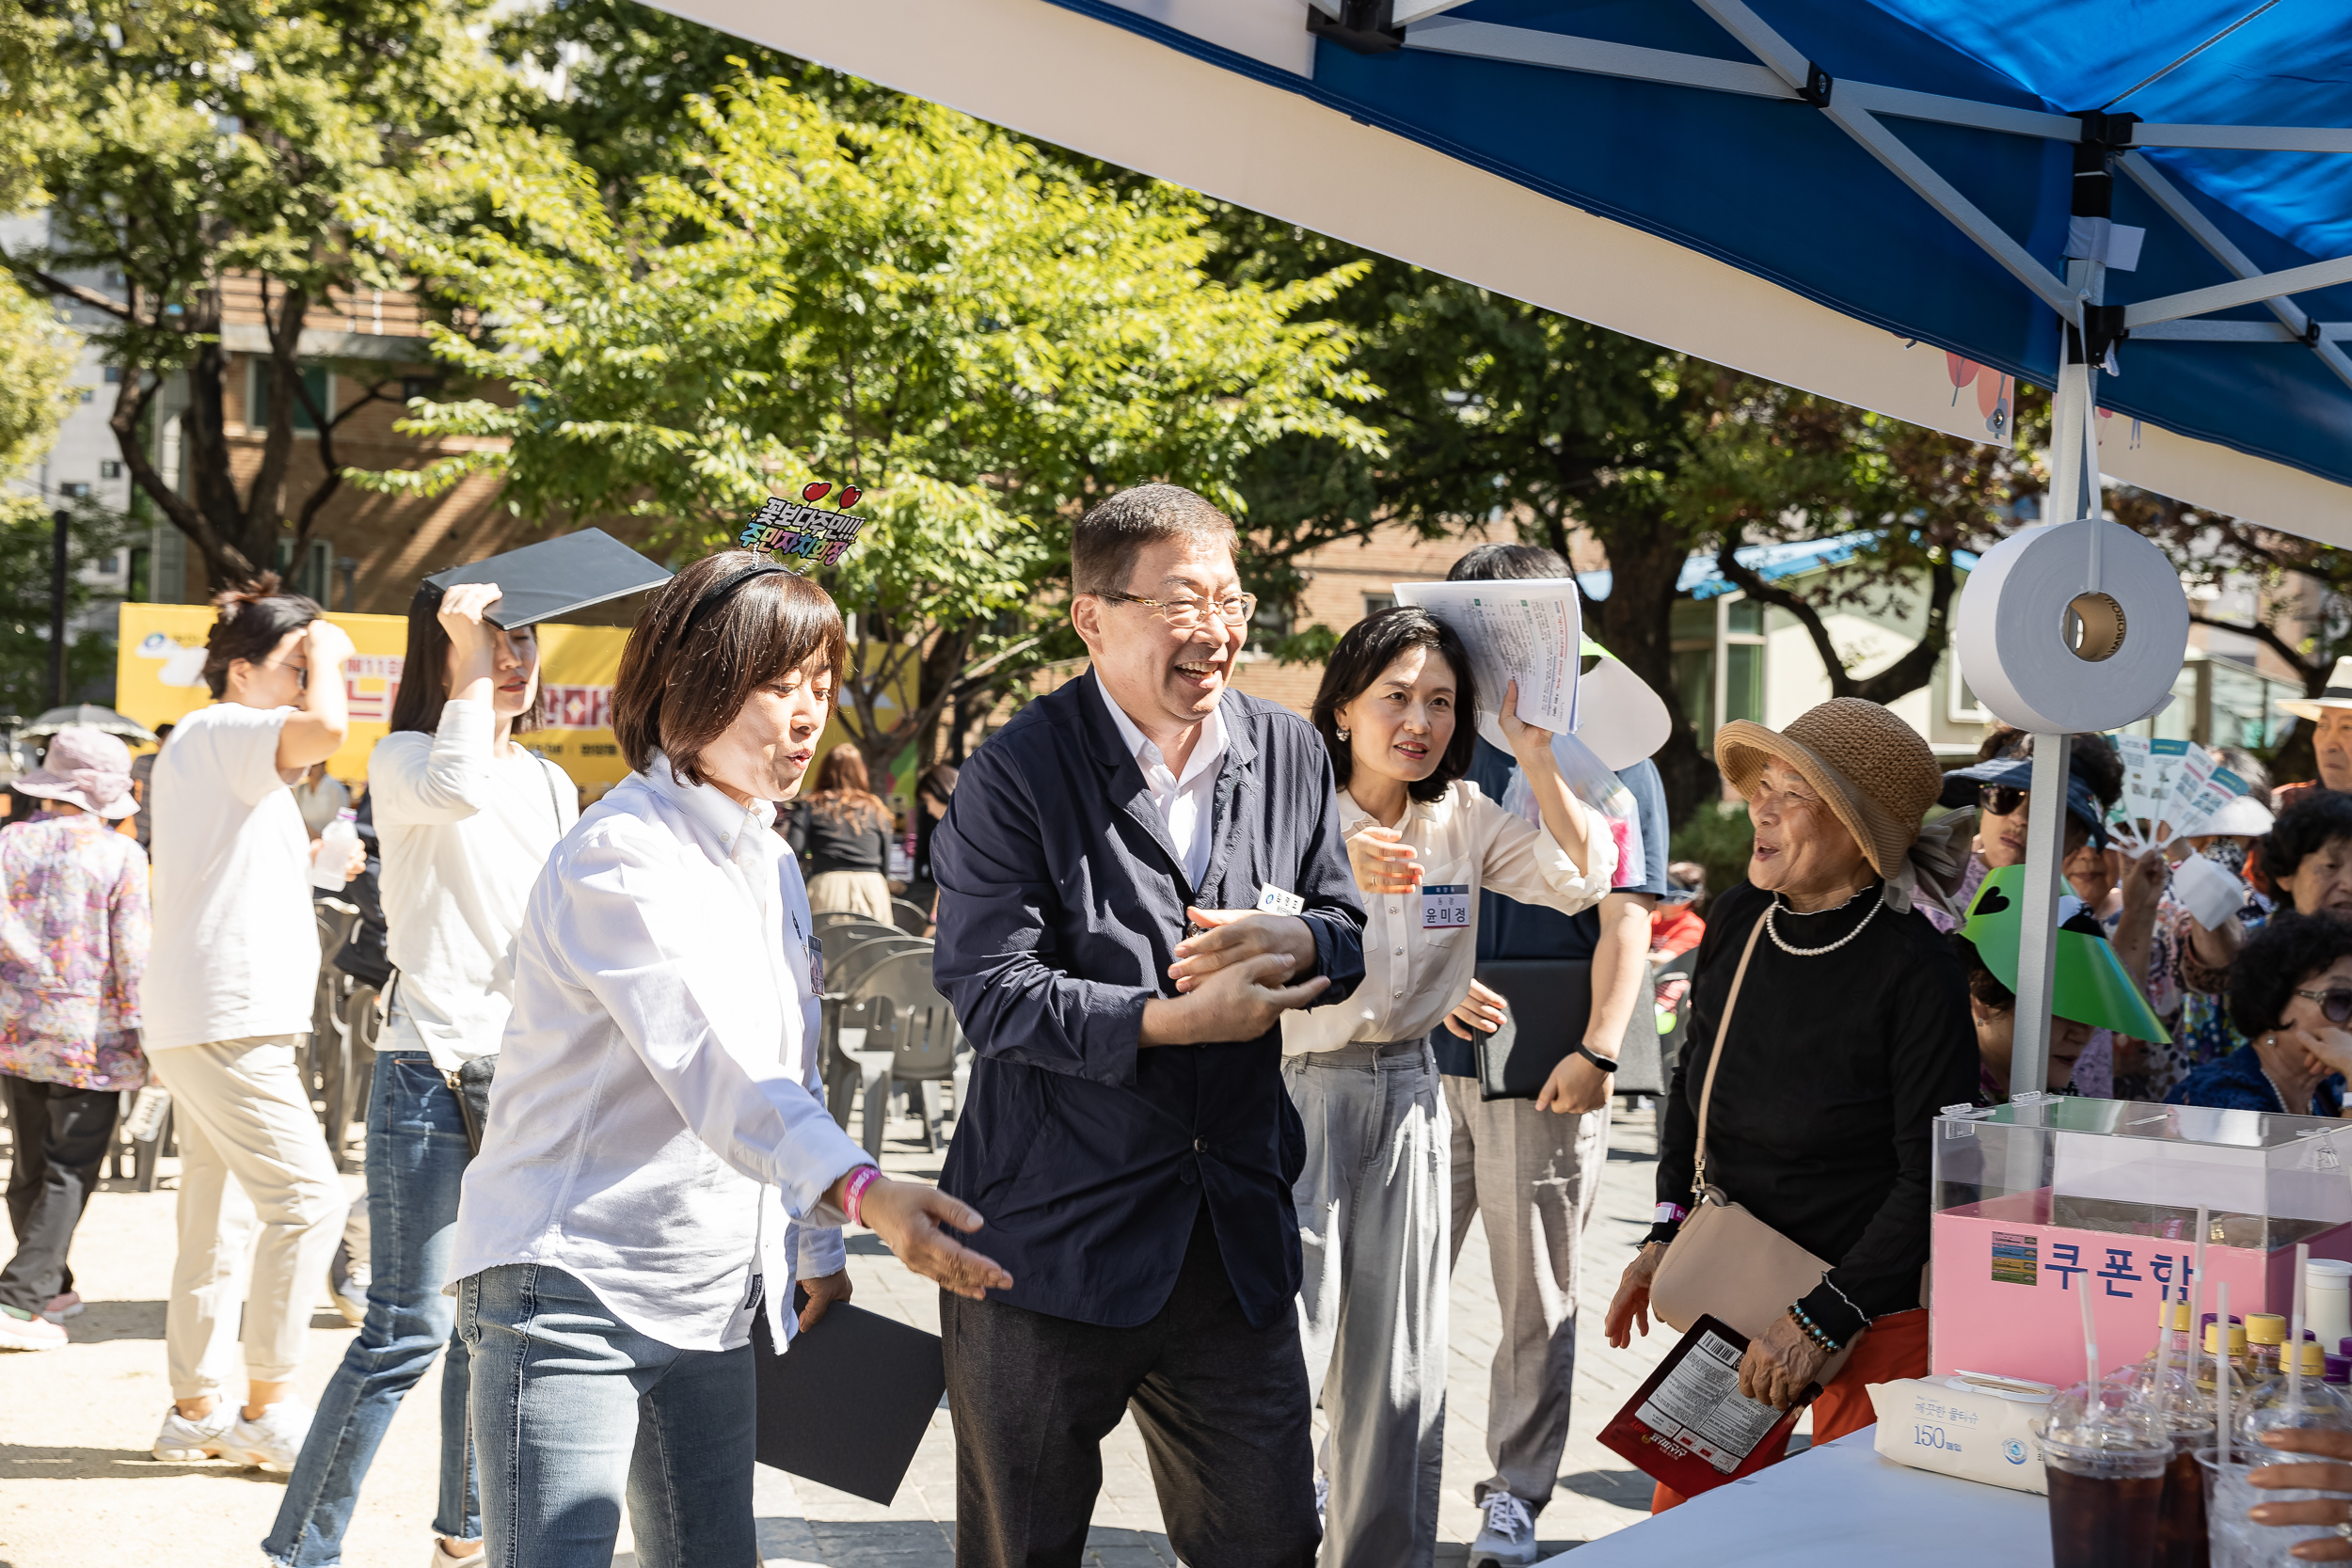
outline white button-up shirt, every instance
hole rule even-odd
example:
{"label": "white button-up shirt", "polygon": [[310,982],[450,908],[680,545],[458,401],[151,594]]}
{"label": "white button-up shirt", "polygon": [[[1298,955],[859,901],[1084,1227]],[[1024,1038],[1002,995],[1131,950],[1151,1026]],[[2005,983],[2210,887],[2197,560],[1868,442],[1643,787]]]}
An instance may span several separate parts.
{"label": "white button-up shirt", "polygon": [[507,1263],[541,1263],[573,1274],[629,1327],[682,1350],[730,1350],[749,1339],[754,1275],[764,1275],[771,1332],[780,1350],[797,1326],[790,1306],[794,1275],[830,1275],[845,1265],[839,1213],[822,1201],[834,1180],[870,1159],[834,1122],[821,1100],[818,1001],[809,985],[806,890],[765,800],[741,807],[712,786],[677,784],[660,754],[590,810],[557,847],[532,894],[517,948],[514,1010],[503,1038],[484,1147],[465,1174],[452,1278]]}
{"label": "white button-up shirt", "polygon": [[1201,724],[1181,778],[1170,769],[1160,749],[1110,697],[1097,672],[1089,677],[1119,732],[1123,745],[1142,768],[1150,797],[1182,861],[1188,879],[1197,887],[1205,872],[1211,851],[1215,796],[1219,768],[1229,747],[1221,714],[1214,707]]}
{"label": "white button-up shirt", "polygon": [[[1570,807],[1584,814],[1594,864],[1581,871],[1549,832],[1485,797],[1472,782],[1458,779],[1437,802],[1410,802],[1399,828],[1424,872],[1422,884],[1408,894],[1362,895],[1368,911],[1363,940],[1365,976],[1348,1001],[1281,1016],[1285,1054],[1330,1049],[1351,1041],[1391,1042],[1425,1036],[1466,998],[1475,966],[1479,893],[1487,890],[1572,914],[1594,906],[1610,891],[1616,861],[1613,836],[1600,814],[1572,798]],[[1350,836],[1375,820],[1343,790],[1338,795],[1343,832]]]}

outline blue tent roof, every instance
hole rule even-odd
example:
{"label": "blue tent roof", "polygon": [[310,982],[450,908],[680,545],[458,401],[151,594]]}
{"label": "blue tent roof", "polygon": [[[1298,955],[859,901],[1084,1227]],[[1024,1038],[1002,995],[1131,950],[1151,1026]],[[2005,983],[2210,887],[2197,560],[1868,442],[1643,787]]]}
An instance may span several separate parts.
{"label": "blue tent roof", "polygon": [[[1443,52],[1436,44],[1465,23],[1755,66],[1756,57],[1691,0],[1470,0],[1405,32],[1410,47],[1368,55],[1320,40],[1311,79],[1284,75],[1110,0],[1055,1],[1260,76],[1545,194],[1703,251],[1837,309],[2048,387],[2059,364],[2061,322],[2051,309],[1824,116],[1803,102]],[[2250,0],[1754,0],[1753,12],[1833,77],[2041,112],[2092,111],[2242,17]],[[2297,343],[2147,340],[2118,348],[2119,375],[2100,382],[2102,407],[2352,483],[2352,388]],[[2150,120],[2269,126],[2352,126],[2352,6],[2271,9],[2114,106]],[[2152,147],[2144,154],[2265,273],[2352,254],[2352,155]],[[2049,269],[2062,270],[2074,174],[2071,146],[1975,126],[1898,119],[1900,138]],[[2108,301],[2145,299],[2227,281],[2233,274],[2127,178],[2115,181],[2113,221],[2149,230],[2138,270],[2110,277]],[[2324,321],[2352,323],[2352,284],[2299,296]],[[2267,324],[2274,318],[2257,304],[2220,312],[2218,319]]]}
{"label": "blue tent roof", "polygon": [[[2060,389],[2072,428],[2098,430],[2101,472],[2273,526],[2352,546],[2352,6],[2247,0],[660,0],[687,14],[1040,136],[1554,309],[1764,376],[1974,438],[2007,438],[2007,374]],[[2062,376],[2070,322],[2114,350],[2113,374]],[[2110,213],[2087,231],[2076,193],[2110,186]],[[2084,515],[2078,445],[2059,460],[2075,467],[2058,518]]]}
{"label": "blue tent roof", "polygon": [[[1734,558],[1770,583],[1845,562],[1878,537],[1873,531],[1863,531],[1819,540],[1778,542],[1740,546]],[[1678,576],[1676,593],[1705,601],[1735,590],[1737,585],[1724,576],[1713,553],[1694,553],[1687,558]],[[1605,569],[1577,574],[1583,592],[1595,601],[1608,598],[1613,584],[1613,573]],[[1974,552],[1960,551],[1953,558],[1963,575],[1974,570],[1978,558]]]}

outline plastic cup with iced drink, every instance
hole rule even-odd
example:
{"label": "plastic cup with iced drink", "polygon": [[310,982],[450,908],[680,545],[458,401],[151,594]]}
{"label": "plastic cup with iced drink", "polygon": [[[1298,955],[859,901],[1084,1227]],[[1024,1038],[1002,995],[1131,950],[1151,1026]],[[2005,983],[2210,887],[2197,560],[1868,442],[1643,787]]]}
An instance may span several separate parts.
{"label": "plastic cup with iced drink", "polygon": [[2175,1452],[2171,1434],[2141,1411],[2111,1408],[2094,1401],[2087,1411],[2054,1406],[2052,1423],[2040,1438],[2046,1473],[2054,1568],[2141,1568],[2156,1560],[2166,1470]]}

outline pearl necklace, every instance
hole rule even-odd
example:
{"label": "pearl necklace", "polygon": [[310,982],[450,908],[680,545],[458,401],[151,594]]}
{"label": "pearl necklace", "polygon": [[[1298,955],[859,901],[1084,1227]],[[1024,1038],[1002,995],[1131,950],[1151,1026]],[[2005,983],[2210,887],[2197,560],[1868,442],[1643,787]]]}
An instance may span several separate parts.
{"label": "pearl necklace", "polygon": [[[2271,1074],[2266,1067],[2259,1067],[2266,1083],[2271,1088],[2280,1104],[2281,1114],[2298,1114],[2292,1111],[2288,1101],[2278,1082]],[[2305,1115],[2311,1112],[2311,1102],[2307,1100]]]}
{"label": "pearl necklace", "polygon": [[[1791,956],[1804,957],[1824,956],[1854,941],[1870,923],[1883,903],[1883,898],[1873,902],[1867,913],[1851,931],[1826,945],[1809,948],[1797,947],[1783,939],[1777,930],[1774,918],[1783,907],[1776,893],[1764,917],[1765,932],[1779,949]],[[1866,887],[1834,909],[1845,909],[1857,897],[1875,890]],[[1811,912],[1820,913],[1836,912],[1828,910]]]}

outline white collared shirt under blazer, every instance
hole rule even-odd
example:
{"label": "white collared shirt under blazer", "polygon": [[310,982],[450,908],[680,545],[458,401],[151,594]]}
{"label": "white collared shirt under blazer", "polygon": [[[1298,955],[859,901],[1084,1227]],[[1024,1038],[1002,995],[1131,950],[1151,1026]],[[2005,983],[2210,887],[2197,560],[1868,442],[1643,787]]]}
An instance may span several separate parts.
{"label": "white collared shirt under blazer", "polygon": [[[1572,798],[1569,807],[1584,815],[1593,864],[1581,870],[1548,832],[1484,796],[1472,782],[1458,779],[1436,802],[1411,801],[1398,827],[1424,873],[1422,885],[1407,894],[1365,893],[1364,979],[1347,1002],[1282,1016],[1285,1054],[1328,1050],[1352,1040],[1388,1042],[1425,1036],[1466,998],[1475,967],[1480,892],[1489,891],[1572,914],[1596,905],[1611,889],[1616,858],[1613,837],[1601,815]],[[1343,832],[1350,837],[1374,821],[1344,788],[1338,793]]]}
{"label": "white collared shirt under blazer", "polygon": [[452,1278],[507,1263],[540,1263],[578,1276],[629,1327],[681,1350],[731,1350],[749,1338],[753,1275],[764,1275],[771,1330],[780,1350],[793,1332],[792,1279],[835,1273],[846,1264],[838,1213],[823,1196],[848,1170],[874,1162],[833,1121],[821,1099],[818,999],[809,983],[806,891],[766,800],[741,807],[714,787],[677,783],[658,752],[648,771],[631,775],[588,811],[556,848],[531,896],[516,951],[514,1008],[502,1042],[483,1149],[466,1172]]}

